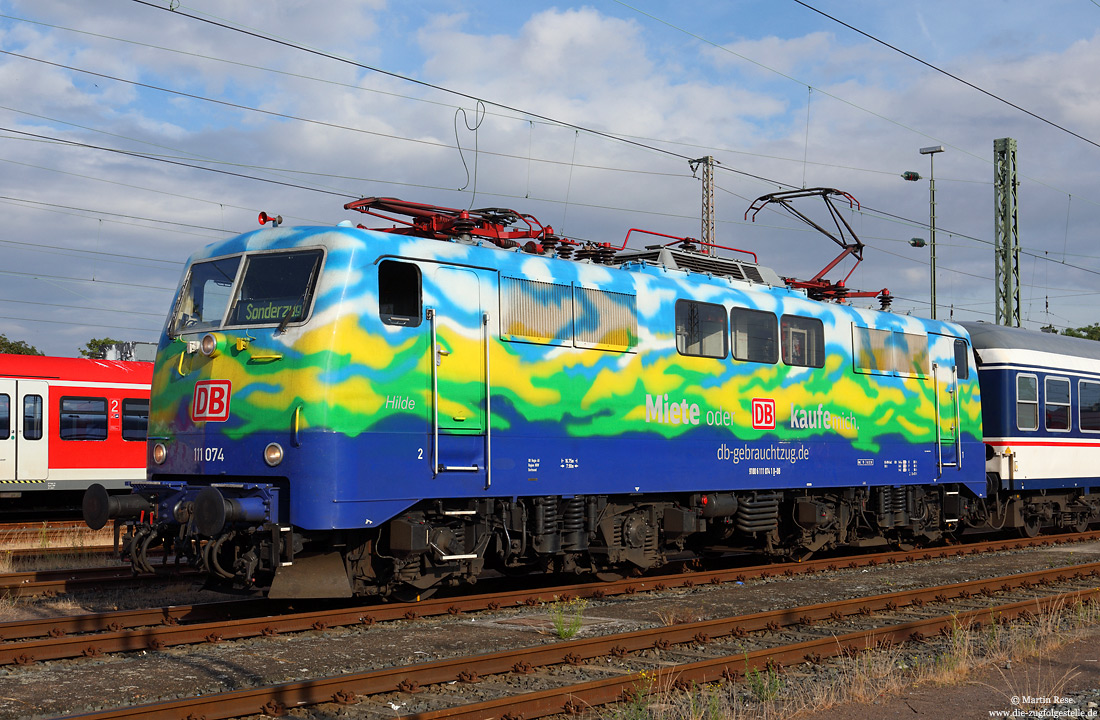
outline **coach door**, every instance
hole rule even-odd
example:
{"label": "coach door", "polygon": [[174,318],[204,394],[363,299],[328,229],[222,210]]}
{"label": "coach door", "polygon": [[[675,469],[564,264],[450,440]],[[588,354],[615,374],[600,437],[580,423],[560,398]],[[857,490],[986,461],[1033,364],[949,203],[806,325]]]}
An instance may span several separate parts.
{"label": "coach door", "polygon": [[487,470],[488,446],[488,307],[489,281],[485,274],[473,269],[438,265],[435,269],[424,268],[426,313],[431,336],[434,455],[434,472],[481,472]]}
{"label": "coach door", "polygon": [[48,478],[47,401],[48,384],[42,381],[0,379],[0,482],[22,482],[43,481]]}
{"label": "coach door", "polygon": [[0,482],[10,482],[15,480],[16,450],[16,441],[15,420],[13,410],[16,404],[15,381],[0,378]]}
{"label": "coach door", "polygon": [[961,469],[961,437],[959,432],[961,417],[959,386],[960,372],[965,379],[968,372],[966,341],[952,336],[929,334],[933,362],[932,373],[936,419],[936,451],[939,476],[948,468]]}

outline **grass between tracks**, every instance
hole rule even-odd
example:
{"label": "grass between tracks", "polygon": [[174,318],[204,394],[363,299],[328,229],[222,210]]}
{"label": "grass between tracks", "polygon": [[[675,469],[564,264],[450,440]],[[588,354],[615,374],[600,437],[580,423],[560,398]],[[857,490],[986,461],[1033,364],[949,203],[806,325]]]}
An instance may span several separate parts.
{"label": "grass between tracks", "polygon": [[[786,720],[802,713],[828,710],[844,703],[868,703],[900,693],[916,685],[956,685],[989,668],[997,668],[1005,698],[1059,695],[1075,673],[1060,675],[1043,668],[1042,659],[1051,657],[1056,650],[1100,628],[1100,604],[1093,601],[1034,614],[1030,619],[982,626],[958,625],[947,636],[920,643],[867,651],[850,657],[841,656],[814,668],[808,663],[779,672],[773,669],[749,670],[741,682],[710,684],[680,692],[670,686],[659,687],[654,673],[648,671],[624,703],[599,709],[594,716],[619,720]],[[1011,670],[1013,662],[1039,658],[1038,670],[1021,674]]]}

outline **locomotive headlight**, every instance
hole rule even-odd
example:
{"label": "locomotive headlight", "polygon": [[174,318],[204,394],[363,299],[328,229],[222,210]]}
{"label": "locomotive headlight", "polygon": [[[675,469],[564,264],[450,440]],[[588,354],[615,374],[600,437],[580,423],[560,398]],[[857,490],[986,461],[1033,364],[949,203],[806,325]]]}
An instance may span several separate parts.
{"label": "locomotive headlight", "polygon": [[275,467],[281,463],[284,457],[284,451],[280,444],[274,442],[267,445],[264,451],[264,459],[266,464],[271,467]]}
{"label": "locomotive headlight", "polygon": [[207,357],[211,357],[215,356],[224,344],[221,337],[214,333],[207,333],[202,338],[200,344],[200,352]]}
{"label": "locomotive headlight", "polygon": [[162,443],[159,442],[154,445],[152,453],[153,460],[158,466],[165,462],[167,455],[167,447]]}

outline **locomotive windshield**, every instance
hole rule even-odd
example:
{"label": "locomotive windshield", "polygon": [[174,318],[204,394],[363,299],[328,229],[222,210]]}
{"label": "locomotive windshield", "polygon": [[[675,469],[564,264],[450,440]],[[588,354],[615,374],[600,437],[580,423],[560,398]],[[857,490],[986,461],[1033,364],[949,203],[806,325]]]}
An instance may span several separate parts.
{"label": "locomotive windshield", "polygon": [[285,253],[271,253],[249,256],[227,325],[255,325],[276,323],[283,326],[292,321],[300,321],[305,319],[322,259],[322,250],[315,250]]}
{"label": "locomotive windshield", "polygon": [[323,256],[322,249],[304,251],[265,253],[245,257],[244,268],[235,292],[233,286],[243,259],[239,256],[195,263],[192,268],[173,323],[173,334],[206,330],[223,326],[257,325],[270,324],[284,327],[288,322],[305,320]]}
{"label": "locomotive windshield", "polygon": [[231,288],[240,262],[240,256],[197,263],[193,265],[182,295],[173,324],[172,334],[198,331],[218,327],[222,323],[229,301]]}

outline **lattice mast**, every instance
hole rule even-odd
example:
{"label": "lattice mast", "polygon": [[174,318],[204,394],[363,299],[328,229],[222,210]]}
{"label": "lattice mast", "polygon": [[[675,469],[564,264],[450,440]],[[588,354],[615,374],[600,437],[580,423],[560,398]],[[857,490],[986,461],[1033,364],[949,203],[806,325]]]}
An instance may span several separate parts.
{"label": "lattice mast", "polygon": [[701,237],[702,243],[708,255],[717,256],[715,220],[714,179],[714,170],[715,160],[712,155],[690,161],[689,164],[693,172],[702,167]]}
{"label": "lattice mast", "polygon": [[1018,216],[1017,144],[1015,138],[994,139],[995,268],[995,322],[1000,325],[1019,327],[1021,323],[1020,302],[1020,281],[1019,264],[1020,246]]}

